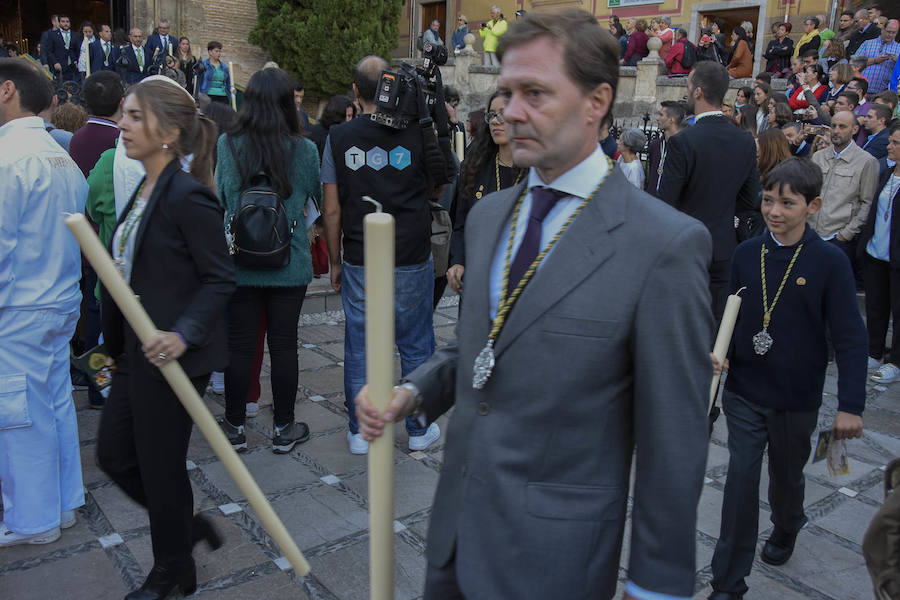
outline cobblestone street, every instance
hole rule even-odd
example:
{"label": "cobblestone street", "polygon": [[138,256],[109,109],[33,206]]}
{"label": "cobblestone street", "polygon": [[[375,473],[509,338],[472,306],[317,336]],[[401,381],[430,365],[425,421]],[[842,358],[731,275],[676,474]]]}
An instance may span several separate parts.
{"label": "cobblestone street", "polygon": [[[193,598],[228,599],[302,598],[351,600],[368,598],[366,458],[348,453],[343,390],[343,321],[338,297],[325,292],[325,280],[317,280],[305,305],[299,329],[301,371],[295,418],[308,423],[313,436],[286,456],[271,453],[271,399],[267,356],[262,375],[263,394],[258,418],[248,420],[249,451],[241,456],[311,564],[312,573],[304,579],[281,569],[280,554],[224,468],[200,434],[195,430],[188,459],[197,510],[212,519],[225,538],[225,545],[213,554],[202,544],[195,552],[200,586]],[[855,600],[872,598],[871,585],[861,553],[862,535],[883,497],[882,466],[900,453],[900,387],[869,385],[864,438],[849,443],[851,475],[829,478],[824,461],[807,466],[806,504],[810,523],[799,536],[794,557],[783,567],[770,567],[757,559],[749,582],[749,599]],[[0,549],[0,597],[4,600],[59,599],[118,599],[141,584],[152,563],[147,515],[120,492],[95,465],[96,433],[101,413],[88,408],[86,392],[75,392],[87,502],[78,512],[78,523],[53,544]],[[396,599],[420,598],[424,579],[424,547],[430,508],[441,465],[443,438],[425,452],[409,452],[403,425],[396,426]],[[717,535],[728,456],[724,418],[719,419],[709,448],[706,483],[698,510],[696,599],[709,594],[710,562]],[[457,316],[457,296],[447,296],[434,316],[438,345],[451,341]],[[819,427],[829,427],[836,408],[836,373],[830,366]],[[768,505],[760,502],[760,546],[769,533]],[[215,416],[224,413],[224,398],[207,392],[206,403]],[[765,499],[767,479],[764,467],[760,495]],[[621,564],[627,565],[628,529]],[[624,582],[628,572],[621,568],[620,579]]]}

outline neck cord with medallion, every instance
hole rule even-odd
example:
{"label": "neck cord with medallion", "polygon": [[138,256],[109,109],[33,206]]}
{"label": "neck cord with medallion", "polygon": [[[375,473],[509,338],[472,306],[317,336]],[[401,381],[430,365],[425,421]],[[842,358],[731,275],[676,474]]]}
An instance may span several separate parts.
{"label": "neck cord with medallion", "polygon": [[[499,150],[495,155],[495,165],[496,187],[495,191],[501,191],[500,171]],[[522,173],[520,172],[516,177],[511,187],[519,183]],[[509,167],[512,169],[513,167]]]}
{"label": "neck cord with medallion", "polygon": [[763,242],[761,249],[761,276],[763,308],[763,329],[753,336],[752,340],[755,352],[759,355],[765,355],[775,342],[767,330],[771,320],[771,316],[775,306],[779,299],[786,282],[797,259],[804,244],[799,244],[790,261],[771,305],[768,304],[765,268],[765,255],[767,251]]}
{"label": "neck cord with medallion", "polygon": [[543,260],[569,226],[583,209],[595,196],[613,169],[611,161],[607,158],[607,172],[589,197],[582,201],[546,246],[538,255],[526,271],[511,294],[507,294],[513,246],[520,210],[528,190],[523,191],[513,209],[512,218],[505,256],[502,284],[496,317],[493,321],[486,345],[476,358],[473,368],[473,389],[483,389],[490,377],[495,365],[494,344],[505,324],[507,316],[515,303]]}
{"label": "neck cord with medallion", "polygon": [[128,241],[135,228],[140,222],[146,205],[145,202],[141,202],[141,194],[143,193],[146,181],[143,181],[135,194],[135,202],[121,226],[122,231],[118,241],[118,252],[114,262],[120,274],[125,278],[125,260],[124,256]]}

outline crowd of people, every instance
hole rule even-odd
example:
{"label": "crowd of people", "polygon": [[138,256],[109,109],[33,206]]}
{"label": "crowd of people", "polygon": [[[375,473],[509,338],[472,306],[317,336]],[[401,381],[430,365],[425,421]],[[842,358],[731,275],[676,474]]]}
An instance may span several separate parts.
{"label": "crowd of people", "polygon": [[[719,537],[712,563],[713,600],[735,600],[745,595],[756,546],[761,459],[768,447],[773,532],[760,555],[771,566],[787,562],[805,520],[803,466],[810,455],[828,362],[836,359],[839,377],[835,440],[862,436],[866,376],[881,384],[900,380],[900,349],[885,344],[890,320],[900,316],[900,236],[892,208],[900,189],[900,126],[891,73],[898,22],[859,17],[828,37],[812,17],[790,57],[790,23],[778,24],[768,70],[726,102],[730,80],[752,51],[752,30],[736,27],[729,50],[720,26],[712,22],[707,49],[695,48],[665,17],[652,23],[610,20],[611,38],[590,14],[574,9],[526,14],[499,33],[496,9],[489,60],[502,66],[498,88],[464,126],[457,118],[458,96],[452,89],[435,109],[433,129],[386,127],[374,102],[386,60],[365,55],[354,68],[350,94],[329,99],[318,122],[302,111],[303,85],[272,63],[250,76],[239,112],[228,105],[234,85],[217,41],[200,62],[164,18],[147,41],[133,28],[129,43],[113,47],[108,26],[71,34],[67,17],[42,40],[53,81],[27,60],[0,58],[0,358],[0,475],[4,507],[0,546],[52,543],[74,522],[84,497],[70,375],[70,343],[86,351],[102,343],[114,375],[106,394],[91,386],[90,405],[101,410],[97,463],[150,517],[154,565],[142,586],[127,598],[152,599],[195,590],[194,545],[221,546],[221,534],[194,509],[185,463],[192,422],[158,369],[178,360],[198,392],[224,393],[225,413],[219,423],[235,451],[247,449],[246,420],[257,416],[264,343],[272,357],[272,451],[283,455],[310,438],[310,427],[295,416],[298,385],[297,322],[311,278],[326,272],[342,299],[345,318],[344,380],[348,452],[361,455],[391,421],[405,421],[410,451],[425,450],[443,435],[435,420],[453,406],[428,539],[425,598],[611,596],[616,588],[633,450],[637,445],[627,594],[634,598],[685,598],[693,595],[695,526],[712,415],[707,404],[711,373],[729,369],[723,399],[730,456]],[[374,210],[362,197],[370,196],[395,218],[395,328],[402,375],[387,412],[375,411],[366,395],[363,217]],[[636,128],[611,135],[620,64],[639,61],[652,35],[684,69],[686,100],[660,103],[655,138]],[[84,211],[159,330],[142,342],[86,264],[59,216]],[[432,313],[445,284],[461,295],[458,340],[436,351]],[[709,359],[714,330],[729,294],[744,290],[728,365]],[[453,232],[445,249],[434,241],[432,226],[442,209],[449,213]],[[858,68],[819,48],[861,42],[852,56],[869,56]],[[873,521],[864,546],[873,574],[883,567],[871,557],[883,534]],[[466,129],[464,161],[451,152],[450,136]],[[790,74],[788,90],[773,91],[773,76]],[[516,571],[506,565],[509,548],[520,549]],[[865,324],[857,304],[857,290],[865,292]]]}

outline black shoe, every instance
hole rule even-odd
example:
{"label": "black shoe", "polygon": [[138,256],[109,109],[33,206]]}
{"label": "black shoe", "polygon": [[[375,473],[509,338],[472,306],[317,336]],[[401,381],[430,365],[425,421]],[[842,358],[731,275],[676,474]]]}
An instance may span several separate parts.
{"label": "black shoe", "polygon": [[771,536],[766,542],[760,554],[761,559],[768,564],[776,566],[782,565],[788,561],[792,555],[796,538],[796,533],[792,535],[785,532],[776,526]]}
{"label": "black shoe", "polygon": [[222,546],[223,542],[220,534],[211,521],[201,515],[198,514],[193,516],[192,525],[192,545],[195,546],[202,541],[205,541],[211,551],[215,551]]}
{"label": "black shoe", "polygon": [[742,600],[743,594],[730,593],[714,591],[708,596],[708,600]]}
{"label": "black shoe", "polygon": [[125,600],[163,600],[178,589],[186,596],[195,593],[197,585],[195,564],[191,560],[190,565],[177,571],[171,568],[155,565],[152,569],[144,583],[140,588],[126,595]]}
{"label": "black shoe", "polygon": [[233,449],[238,452],[245,451],[247,447],[246,437],[244,431],[244,426],[234,426],[223,417],[218,422],[229,441]]}
{"label": "black shoe", "polygon": [[310,436],[309,426],[305,423],[299,422],[293,422],[281,427],[275,426],[272,440],[274,453],[282,454],[290,452],[296,444],[306,442]]}

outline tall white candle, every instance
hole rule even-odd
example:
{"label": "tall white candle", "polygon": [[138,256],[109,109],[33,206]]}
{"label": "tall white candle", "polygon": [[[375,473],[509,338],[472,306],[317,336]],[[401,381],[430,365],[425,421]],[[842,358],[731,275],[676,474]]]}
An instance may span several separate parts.
{"label": "tall white candle", "polygon": [[[394,218],[387,213],[377,212],[366,215],[364,222],[366,333],[366,357],[368,392],[370,401],[377,410],[384,411],[391,401],[394,377]],[[368,454],[368,473],[370,536],[370,599],[375,600],[391,600],[394,596],[394,506],[393,489],[394,469],[393,458],[394,428],[390,425],[385,428],[382,436],[370,442]]]}
{"label": "tall white candle", "polygon": [[[233,61],[229,61],[229,69],[231,80],[231,86],[234,87],[235,78],[235,74],[233,65]],[[236,103],[236,95],[230,90],[228,90],[231,97],[231,101],[232,109],[236,111],[237,110]]]}
{"label": "tall white candle", "polygon": [[[736,322],[739,312],[742,300],[739,294],[746,288],[741,288],[734,294],[728,296],[722,320],[720,325],[715,343],[713,352],[720,365],[724,366]],[[720,380],[721,374],[714,374],[711,383],[709,395],[709,406],[707,412],[711,411],[716,397]]]}
{"label": "tall white candle", "polygon": [[456,155],[461,163],[464,159],[465,150],[464,145],[464,134],[460,131],[456,131],[454,140]]}
{"label": "tall white candle", "polygon": [[[201,399],[178,361],[170,361],[159,369],[203,435],[260,518],[262,524],[278,545],[298,575],[305,576],[310,570],[308,563],[244,464],[233,449],[219,426]],[[83,214],[73,214],[66,219],[66,224],[80,245],[83,252],[126,319],[141,341],[146,341],[156,334],[157,330],[151,319],[117,270],[111,258]]]}

